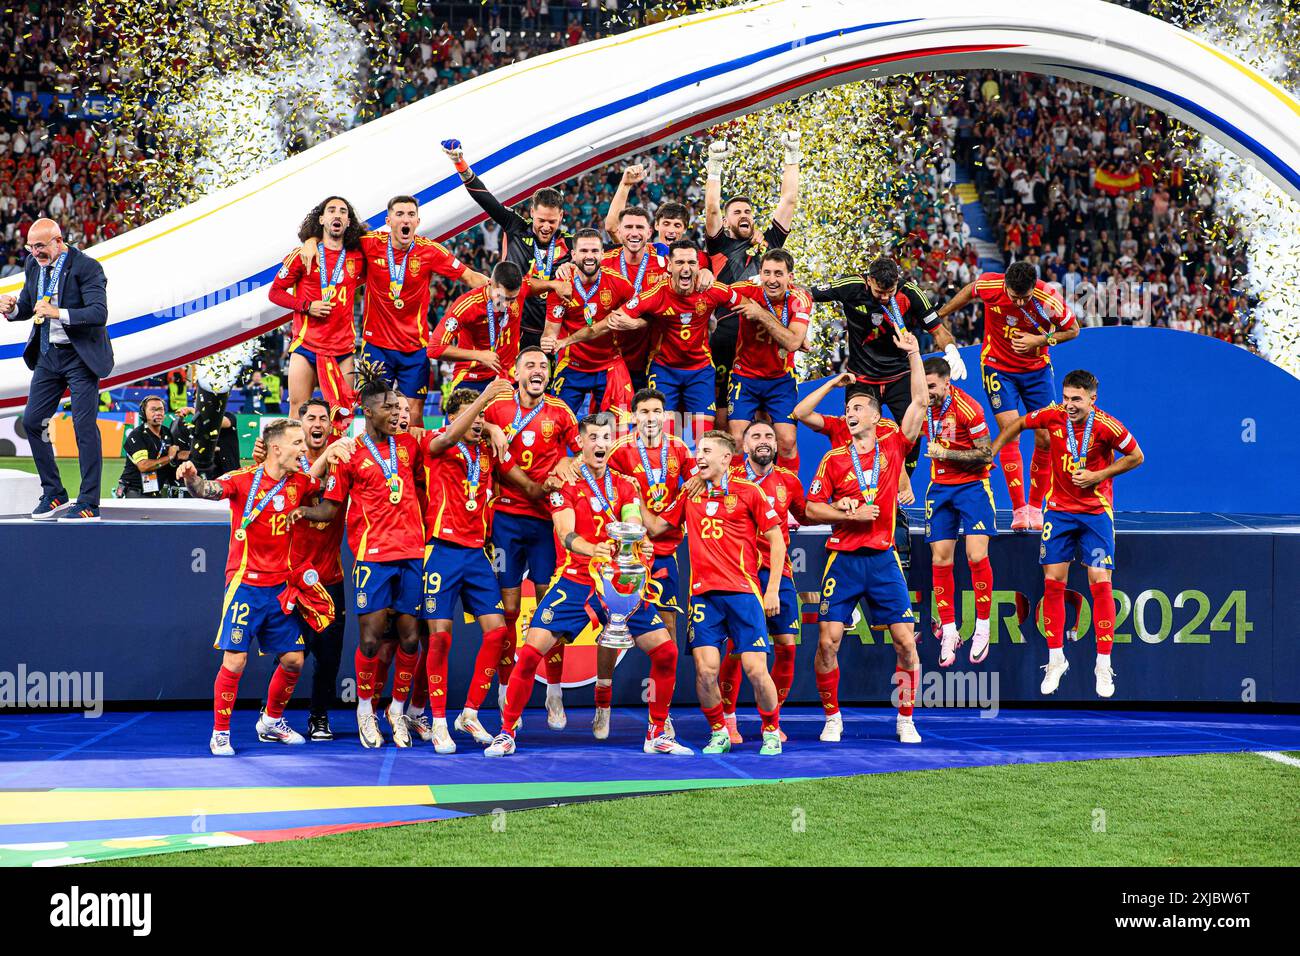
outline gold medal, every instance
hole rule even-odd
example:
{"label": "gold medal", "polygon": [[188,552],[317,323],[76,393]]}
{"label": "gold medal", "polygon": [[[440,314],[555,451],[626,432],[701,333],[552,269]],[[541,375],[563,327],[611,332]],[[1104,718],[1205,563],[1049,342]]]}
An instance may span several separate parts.
{"label": "gold medal", "polygon": [[403,308],[405,302],[400,297],[393,300],[394,307],[399,310]]}
{"label": "gold medal", "polygon": [[401,477],[396,475],[389,481],[388,486],[390,490],[389,499],[390,503],[395,505],[401,502],[403,494],[403,482]]}
{"label": "gold medal", "polygon": [[327,286],[322,291],[322,301],[328,304],[332,303],[335,293],[335,286]]}
{"label": "gold medal", "polygon": [[471,498],[466,501],[466,510],[472,513],[476,511],[478,507],[477,500]]}
{"label": "gold medal", "polygon": [[[43,324],[45,321],[45,317],[36,313],[33,318],[34,324],[38,326]],[[45,296],[40,299],[39,302],[46,303],[51,302],[51,296]]]}
{"label": "gold medal", "polygon": [[657,513],[663,511],[665,507],[665,502],[661,499],[656,499],[651,502],[650,506],[652,511]]}
{"label": "gold medal", "polygon": [[247,534],[244,528],[241,527],[235,530],[234,536],[237,541],[242,541],[246,540]]}

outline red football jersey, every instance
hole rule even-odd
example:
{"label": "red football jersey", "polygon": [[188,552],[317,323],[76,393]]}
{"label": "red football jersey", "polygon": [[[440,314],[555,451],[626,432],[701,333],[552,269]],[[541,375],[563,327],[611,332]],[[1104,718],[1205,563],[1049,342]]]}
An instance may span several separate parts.
{"label": "red football jersey", "polygon": [[[1077,468],[1070,454],[1066,429],[1073,429],[1078,449],[1082,452],[1086,420],[1075,425],[1070,422],[1063,405],[1055,404],[1033,411],[1026,416],[1026,428],[1047,428],[1049,433],[1052,475],[1047,507],[1054,510],[1074,513],[1097,514],[1113,512],[1113,480],[1109,478],[1090,488],[1080,488],[1073,483],[1071,476]],[[1113,462],[1115,453],[1130,453],[1137,445],[1136,440],[1122,423],[1097,408],[1085,460],[1087,470],[1098,471],[1107,467]]]}
{"label": "red football jersey", "polygon": [[[586,289],[591,295],[590,303],[584,303],[575,285],[571,294],[562,297],[549,292],[546,302],[547,322],[560,322],[560,337],[565,337],[589,325],[599,322],[635,296],[632,286],[614,269],[602,268],[596,281],[596,289]],[[609,370],[621,356],[614,332],[608,332],[598,338],[569,346],[559,355],[556,374],[560,375],[566,367],[582,372],[601,372]],[[580,275],[575,275],[575,282],[582,281]]]}
{"label": "red football jersey", "polygon": [[[695,460],[686,443],[676,436],[664,434],[658,447],[645,449],[650,469],[654,471],[666,488],[662,501],[664,511],[672,506],[680,493],[681,486],[695,470]],[[614,444],[609,456],[609,466],[635,480],[639,487],[642,499],[647,508],[653,509],[654,498],[651,494],[650,481],[637,444],[635,434],[629,434]],[[653,539],[656,556],[675,554],[685,535],[679,524],[665,536]]]}
{"label": "red football jersey", "polygon": [[252,467],[228,473],[217,479],[223,498],[230,500],[231,516],[231,533],[225,583],[239,582],[257,586],[279,586],[288,579],[290,571],[290,530],[289,515],[320,488],[320,483],[309,475],[300,472],[289,476],[284,485],[252,521],[246,530],[245,541],[236,537],[250,493],[255,494],[254,501],[261,501],[279,482],[262,473],[256,490],[251,484],[259,469]]}
{"label": "red football jersey", "polygon": [[633,318],[645,318],[652,328],[654,337],[650,360],[680,370],[696,370],[713,364],[708,341],[709,322],[715,308],[721,304],[735,305],[736,297],[728,285],[717,283],[706,290],[681,296],[672,290],[670,279],[666,278],[647,291],[626,303],[622,310]]}
{"label": "red football jersey", "polygon": [[362,320],[362,335],[364,340],[377,347],[404,352],[411,352],[429,346],[427,313],[429,308],[431,273],[453,279],[461,279],[468,267],[437,241],[416,236],[406,252],[393,249],[394,267],[400,271],[404,258],[406,264],[402,287],[397,297],[403,303],[399,310],[391,293],[387,253],[389,233],[377,231],[365,234],[361,240],[361,250],[365,258],[365,293]]}
{"label": "red football jersey", "polygon": [[[421,451],[424,465],[425,521],[426,537],[474,548],[483,548],[488,532],[489,502],[492,498],[498,476],[502,476],[514,466],[508,452],[505,459],[498,459],[487,441],[470,444],[462,441],[435,455],[430,446],[440,431],[429,431],[421,438]],[[468,471],[476,461],[479,470],[477,488],[471,488]],[[476,506],[471,510],[466,504],[472,499]]]}
{"label": "red football jersey", "polygon": [[694,595],[714,591],[737,593],[753,593],[761,599],[763,592],[758,583],[759,553],[759,537],[779,523],[778,513],[757,485],[742,479],[730,477],[725,493],[720,485],[693,496],[682,496],[672,510],[670,520],[679,516],[688,534],[690,566],[690,594]]}
{"label": "red football jersey", "polygon": [[284,259],[283,264],[268,293],[268,298],[272,303],[293,311],[291,349],[300,345],[318,354],[336,356],[351,354],[355,348],[355,331],[353,325],[353,304],[360,286],[364,284],[364,259],[360,250],[338,251],[325,248],[326,279],[333,279],[340,255],[345,256],[343,274],[333,293],[333,307],[327,316],[320,318],[310,316],[306,311],[311,303],[323,298],[320,281],[319,258],[314,258],[309,269],[304,269],[301,258],[296,250]]}
{"label": "red football jersey", "polygon": [[[529,417],[533,409],[523,410],[514,398],[501,399],[488,405],[485,411],[485,420],[503,429],[510,438],[509,452],[513,461],[534,481],[542,484],[567,451],[578,454],[577,421],[571,409],[556,397],[545,394],[536,415]],[[498,496],[493,505],[494,512],[510,513],[549,521],[551,513],[545,502],[527,498],[514,486],[503,482],[497,486]],[[520,423],[518,430],[512,427],[517,418]]]}
{"label": "red football jersey", "polygon": [[984,304],[984,332],[981,363],[997,370],[1009,372],[1022,372],[1039,370],[1049,363],[1049,348],[1045,346],[1023,355],[1012,349],[1013,332],[1017,329],[1028,334],[1044,334],[1050,329],[1069,329],[1076,320],[1067,304],[1042,281],[1038,280],[1032,293],[1033,301],[1025,308],[1015,305],[1006,294],[1003,283],[1004,274],[982,273],[975,283],[975,294]]}
{"label": "red football jersey", "polygon": [[[862,457],[861,464],[865,480],[869,482],[876,454],[881,456],[879,473],[873,503],[879,507],[879,514],[873,522],[847,521],[835,523],[827,543],[827,550],[851,551],[863,548],[882,550],[893,548],[899,476],[912,443],[899,429],[883,434],[877,432],[876,448]],[[830,504],[844,498],[856,499],[860,505],[868,503],[856,476],[848,445],[831,449],[822,460],[807,496],[807,502]]]}
{"label": "red football jersey", "polygon": [[[793,571],[789,556],[790,535],[789,530],[789,516],[793,515],[797,523],[804,524],[806,517],[806,502],[804,490],[797,475],[784,467],[776,466],[764,476],[750,475],[743,463],[732,467],[732,477],[744,479],[756,485],[763,493],[777,514],[778,520],[787,548],[786,564],[783,575],[792,579]],[[770,567],[770,547],[765,537],[759,537],[758,542],[761,569]]]}
{"label": "red football jersey", "polygon": [[[637,295],[651,288],[666,275],[666,260],[649,249],[644,253],[643,258],[634,268],[626,262],[621,248],[606,253],[602,260],[602,266],[619,271],[621,277],[626,279]],[[616,346],[625,360],[630,371],[645,372],[648,366],[653,337],[653,330],[648,323],[645,328],[615,333]],[[641,262],[645,262],[645,272],[641,271]]]}
{"label": "red football jersey", "polygon": [[[316,570],[323,585],[336,584],[343,580],[341,548],[345,527],[345,517],[341,508],[333,520],[326,522],[297,521],[292,527],[290,537],[290,567],[296,572],[309,568]],[[336,483],[335,470],[338,465],[332,464],[325,478],[321,494]]]}
{"label": "red football jersey", "polygon": [[[613,497],[606,498],[609,508],[601,509],[587,482],[581,475],[547,497],[553,514],[569,509],[574,512],[576,534],[595,545],[606,539],[604,527],[612,521],[620,521],[623,506],[641,503],[638,486],[632,479],[607,467],[605,473],[610,479],[607,486],[604,475],[594,479],[603,498],[609,490]],[[557,537],[557,568],[561,576],[589,588],[593,586],[589,568],[590,559],[570,552]]]}
{"label": "red football jersey", "polygon": [[[973,449],[976,438],[989,438],[989,431],[981,405],[968,394],[950,384],[948,400],[937,408],[928,408],[925,433],[929,441],[936,441],[944,448],[959,450]],[[950,462],[931,460],[931,481],[940,484],[952,485],[982,481],[991,473],[991,465],[985,465],[977,469],[961,468]]]}
{"label": "red football jersey", "polygon": [[[503,371],[512,369],[519,350],[521,318],[523,305],[528,295],[528,285],[524,283],[517,298],[504,315],[495,312],[495,337],[490,327],[488,315],[489,286],[464,293],[451,304],[434,331],[429,355],[436,360],[449,345],[469,350],[496,351]],[[493,372],[487,367],[459,360],[454,367],[456,381],[488,381],[495,377]]]}
{"label": "red football jersey", "polygon": [[[781,347],[759,323],[739,315],[734,372],[743,376],[768,379],[779,378],[794,372],[795,355]],[[802,325],[806,328],[811,318],[813,303],[811,295],[807,290],[796,287],[787,292],[784,301],[775,304],[769,300],[762,286],[752,280],[733,285],[732,289],[738,297],[751,299],[768,310],[779,320],[784,317],[788,328]]]}
{"label": "red football jersey", "polygon": [[[395,435],[398,472],[402,484],[400,501],[395,504],[390,501],[390,491],[381,466],[360,438],[349,461],[339,464],[332,476],[335,480],[332,487],[327,486],[325,499],[347,504],[347,536],[355,560],[363,562],[388,562],[423,557],[425,540],[419,482],[423,477],[422,453],[416,440],[408,434]],[[382,436],[374,441],[380,457],[389,458],[388,438]]]}

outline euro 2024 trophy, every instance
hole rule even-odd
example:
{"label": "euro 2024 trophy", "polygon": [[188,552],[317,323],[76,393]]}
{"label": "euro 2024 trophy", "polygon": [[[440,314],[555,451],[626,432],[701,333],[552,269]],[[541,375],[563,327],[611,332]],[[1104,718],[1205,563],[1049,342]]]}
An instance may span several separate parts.
{"label": "euro 2024 trophy", "polygon": [[630,618],[644,603],[649,569],[639,553],[640,543],[647,533],[642,525],[626,521],[608,523],[605,529],[606,535],[617,544],[617,551],[609,561],[593,562],[592,571],[595,592],[607,614],[608,620],[597,640],[599,646],[622,650],[635,646],[628,624]]}

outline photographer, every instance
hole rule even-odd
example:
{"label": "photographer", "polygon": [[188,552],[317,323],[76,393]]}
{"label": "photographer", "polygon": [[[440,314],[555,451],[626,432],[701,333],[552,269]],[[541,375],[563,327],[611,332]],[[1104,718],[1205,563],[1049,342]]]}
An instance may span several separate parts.
{"label": "photographer", "polygon": [[160,397],[152,396],[142,402],[140,408],[141,423],[133,430],[124,443],[123,454],[126,459],[119,487],[120,498],[160,498],[169,496],[169,489],[178,485],[175,473],[178,464],[189,457],[189,445],[184,437],[176,435],[162,423],[167,409],[164,402]]}

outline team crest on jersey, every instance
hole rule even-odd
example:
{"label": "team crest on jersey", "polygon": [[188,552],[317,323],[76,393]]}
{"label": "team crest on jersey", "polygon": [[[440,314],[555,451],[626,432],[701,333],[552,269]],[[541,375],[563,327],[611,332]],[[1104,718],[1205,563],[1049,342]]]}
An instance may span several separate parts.
{"label": "team crest on jersey", "polygon": [[522,443],[525,447],[532,447],[536,439],[536,435],[531,429],[521,432],[520,436]]}
{"label": "team crest on jersey", "polygon": [[550,441],[554,434],[556,426],[554,422],[549,420],[541,422],[541,434],[544,441]]}
{"label": "team crest on jersey", "polygon": [[283,512],[285,505],[285,498],[283,494],[278,494],[273,497],[272,504],[276,512]]}
{"label": "team crest on jersey", "polygon": [[552,491],[549,497],[550,504],[554,507],[559,507],[564,503],[563,495],[558,491]]}
{"label": "team crest on jersey", "polygon": [[413,277],[418,277],[422,268],[422,260],[418,257],[410,261],[409,270]]}
{"label": "team crest on jersey", "polygon": [[992,408],[996,410],[1000,408],[1002,404],[1002,399],[999,392],[993,392],[989,397]]}
{"label": "team crest on jersey", "polygon": [[666,467],[668,476],[673,476],[677,475],[680,469],[680,465],[675,456],[670,455]]}
{"label": "team crest on jersey", "polygon": [[397,450],[398,461],[403,464],[409,464],[409,454],[405,447],[399,446]]}
{"label": "team crest on jersey", "polygon": [[355,596],[355,604],[358,609],[363,609],[367,607],[368,603],[368,598],[365,592],[361,591],[358,591]]}
{"label": "team crest on jersey", "polygon": [[554,618],[554,610],[548,607],[543,609],[540,615],[540,619],[543,624],[550,624]]}
{"label": "team crest on jersey", "polygon": [[345,264],[347,274],[351,277],[355,277],[357,273],[357,263],[355,259],[351,257],[347,257]]}
{"label": "team crest on jersey", "polygon": [[607,309],[612,303],[612,292],[607,289],[603,289],[600,294],[600,304]]}
{"label": "team crest on jersey", "polygon": [[425,599],[425,608],[427,613],[435,613],[437,609],[437,600],[435,596],[430,596]]}
{"label": "team crest on jersey", "polygon": [[705,506],[705,511],[708,516],[714,516],[718,509],[718,501],[708,501]]}
{"label": "team crest on jersey", "polygon": [[787,492],[784,485],[778,484],[776,488],[775,496],[777,500],[783,503],[787,500]]}
{"label": "team crest on jersey", "polygon": [[828,615],[830,611],[830,602],[826,600],[822,600],[819,610],[821,615]]}
{"label": "team crest on jersey", "polygon": [[734,512],[738,504],[738,496],[734,494],[728,494],[724,500],[724,505],[728,513]]}
{"label": "team crest on jersey", "polygon": [[241,627],[234,627],[231,632],[231,643],[237,645],[241,644],[243,641],[245,630]]}
{"label": "team crest on jersey", "polygon": [[285,490],[290,506],[296,505],[298,496],[298,491],[296,487],[290,487]]}
{"label": "team crest on jersey", "polygon": [[458,321],[455,317],[451,317],[446,320],[445,326],[446,332],[455,332],[459,327]]}
{"label": "team crest on jersey", "polygon": [[710,307],[708,301],[699,301],[694,308],[695,313],[701,316],[706,315]]}

